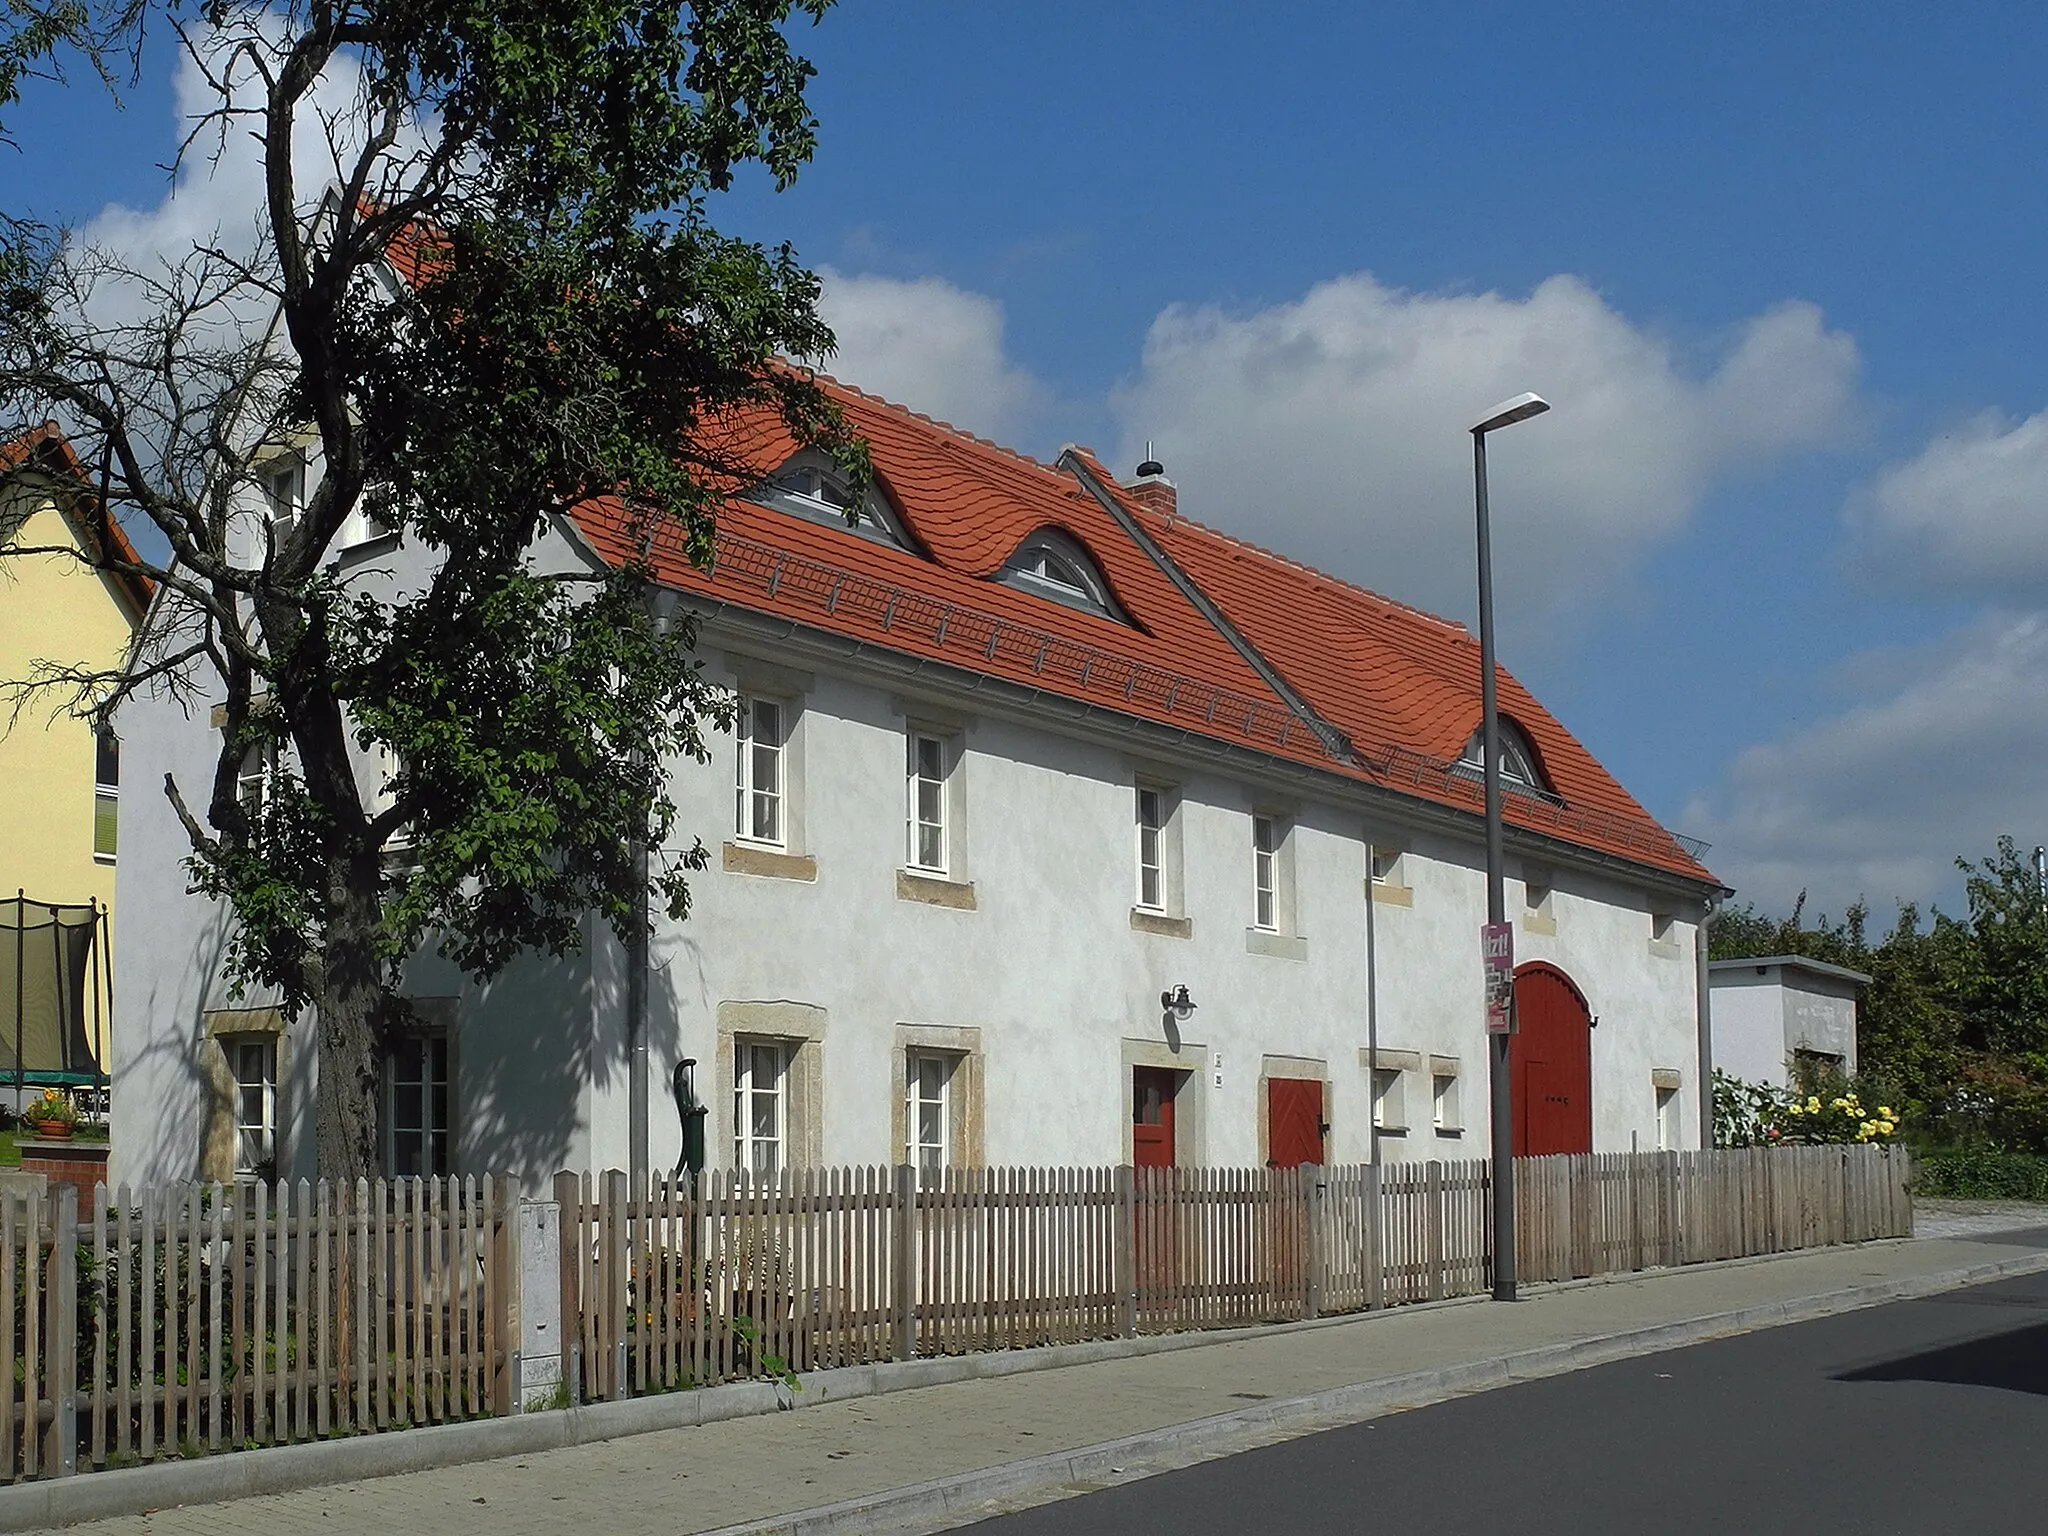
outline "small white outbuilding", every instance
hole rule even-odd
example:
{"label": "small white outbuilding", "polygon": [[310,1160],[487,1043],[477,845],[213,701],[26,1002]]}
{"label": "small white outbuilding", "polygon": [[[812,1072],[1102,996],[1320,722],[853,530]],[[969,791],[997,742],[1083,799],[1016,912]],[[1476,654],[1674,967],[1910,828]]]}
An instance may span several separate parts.
{"label": "small white outbuilding", "polygon": [[1745,1081],[1785,1086],[1792,1082],[1797,1067],[1803,1063],[1831,1068],[1847,1077],[1857,1072],[1858,1000],[1872,977],[1852,969],[1795,955],[1715,960],[1709,964],[1713,1066]]}

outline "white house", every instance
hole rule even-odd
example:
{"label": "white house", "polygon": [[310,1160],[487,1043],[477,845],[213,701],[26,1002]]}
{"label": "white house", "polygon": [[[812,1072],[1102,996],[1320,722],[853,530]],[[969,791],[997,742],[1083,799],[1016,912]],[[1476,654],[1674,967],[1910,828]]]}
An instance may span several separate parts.
{"label": "white house", "polygon": [[[677,1160],[680,1126],[658,1097],[676,1061],[697,1060],[712,1165],[1249,1163],[1482,1156],[1488,1148],[1479,928],[1484,916],[1477,646],[1465,630],[1182,519],[1159,465],[1122,485],[1082,449],[1039,463],[841,386],[831,386],[879,472],[863,525],[849,530],[832,467],[761,421],[744,445],[760,482],[725,506],[712,574],[657,549],[661,579],[700,614],[707,671],[743,696],[742,725],[711,769],[683,761],[670,774],[682,834],[715,850],[687,923],[658,920],[652,943],[653,1162]],[[1689,847],[1659,826],[1524,689],[1503,673],[1510,904],[1517,954],[1516,1147],[1531,1151],[1699,1145],[1698,921],[1721,888]],[[229,915],[186,891],[183,833],[161,797],[136,795],[125,808],[114,1105],[116,1178],[225,1176],[273,1155],[281,1171],[311,1171],[312,1021],[224,995],[216,970]],[[489,985],[422,957],[404,979],[436,1027],[387,1062],[386,1143],[393,1170],[505,1171],[535,1182],[558,1168],[624,1166],[628,1159],[623,952],[595,920],[580,957],[524,960]],[[207,780],[217,741],[208,714],[159,695],[130,702],[119,721],[134,783]],[[591,566],[624,554],[617,510],[594,504],[542,541],[536,562]],[[418,580],[415,552],[364,527],[333,553],[357,572]]]}
{"label": "white house", "polygon": [[1848,968],[1795,955],[1710,961],[1713,1066],[1743,1080],[1783,1087],[1793,1083],[1802,1065],[1823,1068],[1851,1077],[1857,1070],[1857,1001],[1872,977]]}

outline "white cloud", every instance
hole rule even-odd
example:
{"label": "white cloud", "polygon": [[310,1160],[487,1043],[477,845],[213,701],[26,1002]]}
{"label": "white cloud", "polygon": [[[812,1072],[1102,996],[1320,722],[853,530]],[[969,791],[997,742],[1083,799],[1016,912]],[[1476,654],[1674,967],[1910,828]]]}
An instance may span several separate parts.
{"label": "white cloud", "polygon": [[876,275],[843,275],[828,267],[819,269],[824,284],[820,311],[837,336],[838,351],[825,365],[832,374],[862,389],[977,434],[1012,443],[1030,432],[1048,402],[1045,389],[1031,374],[1004,355],[1004,314],[1000,302],[932,276],[907,281]]}
{"label": "white cloud", "polygon": [[1690,804],[1678,823],[1714,841],[1710,865],[1746,899],[1783,913],[1802,888],[1811,890],[1808,910],[1839,914],[1849,901],[1864,895],[1879,920],[1888,920],[1896,899],[1954,902],[1959,883],[1953,860],[1988,855],[2003,832],[2030,846],[2045,831],[2039,767],[2048,757],[2048,612],[1997,613],[1919,653],[1886,654],[1862,672],[1892,678],[1884,692],[1735,757],[1720,788]]}
{"label": "white cloud", "polygon": [[[269,48],[274,64],[287,34],[285,19],[274,12],[235,10],[228,26],[197,31],[192,52],[180,51],[174,86],[177,141],[195,134],[162,201],[145,209],[109,204],[79,231],[79,246],[108,253],[120,267],[152,279],[192,258],[194,251],[212,244],[238,256],[260,248],[266,175],[254,117],[239,116],[223,132],[207,117],[222,107],[220,90],[208,71],[227,83],[230,100],[244,114],[262,102],[262,82],[252,62],[234,53],[243,44]],[[373,116],[365,94],[366,77],[354,55],[336,55],[296,114],[293,137],[295,184],[302,216],[309,215],[341,177],[344,158],[363,142]],[[93,314],[104,322],[133,319],[155,307],[133,282],[102,282],[94,295]],[[401,160],[425,148],[433,127],[408,122],[385,159]],[[252,289],[243,319],[267,319],[272,301]]]}
{"label": "white cloud", "polygon": [[1533,388],[1552,401],[1553,414],[1489,440],[1499,600],[1510,639],[1597,601],[1647,546],[1679,530],[1713,480],[1795,449],[1830,444],[1852,431],[1857,411],[1858,351],[1849,336],[1826,329],[1814,305],[1787,302],[1735,327],[1716,366],[1700,375],[1681,366],[1670,345],[1618,313],[1578,277],[1552,276],[1528,295],[1413,293],[1360,273],[1320,283],[1299,300],[1240,315],[1215,307],[1171,307],[1151,326],[1138,375],[1114,393],[1111,406],[1123,431],[1122,469],[1152,440],[1189,513],[1378,590],[1458,616],[1473,608],[1470,427],[1497,400]]}
{"label": "white cloud", "polygon": [[1916,457],[1887,466],[1869,487],[1851,499],[1847,513],[1853,557],[1867,572],[1954,592],[2039,598],[2048,579],[2048,410],[2016,422],[1993,409],[1929,443]]}

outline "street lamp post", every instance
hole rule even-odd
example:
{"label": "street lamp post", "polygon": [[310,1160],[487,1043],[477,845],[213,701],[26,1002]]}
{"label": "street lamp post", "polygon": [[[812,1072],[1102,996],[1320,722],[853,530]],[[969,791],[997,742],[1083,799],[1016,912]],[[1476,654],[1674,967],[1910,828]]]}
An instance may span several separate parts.
{"label": "street lamp post", "polygon": [[[1535,393],[1525,393],[1502,403],[1473,428],[1482,701],[1482,734],[1488,925],[1505,923],[1499,728],[1497,704],[1486,450],[1486,434],[1546,412],[1550,405]],[[1494,1033],[1489,1036],[1490,1141],[1494,1277],[1492,1295],[1498,1301],[1516,1300],[1515,1215],[1512,1150],[1512,1107],[1509,1033]]]}

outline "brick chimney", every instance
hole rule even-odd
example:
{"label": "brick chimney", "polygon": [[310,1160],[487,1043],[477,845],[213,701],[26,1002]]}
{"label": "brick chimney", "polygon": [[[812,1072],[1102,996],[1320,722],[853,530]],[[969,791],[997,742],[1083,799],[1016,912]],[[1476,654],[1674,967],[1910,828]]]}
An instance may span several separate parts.
{"label": "brick chimney", "polygon": [[1177,494],[1175,485],[1165,474],[1163,465],[1152,456],[1151,443],[1147,443],[1146,459],[1137,466],[1135,478],[1125,486],[1132,499],[1170,524],[1177,515]]}

